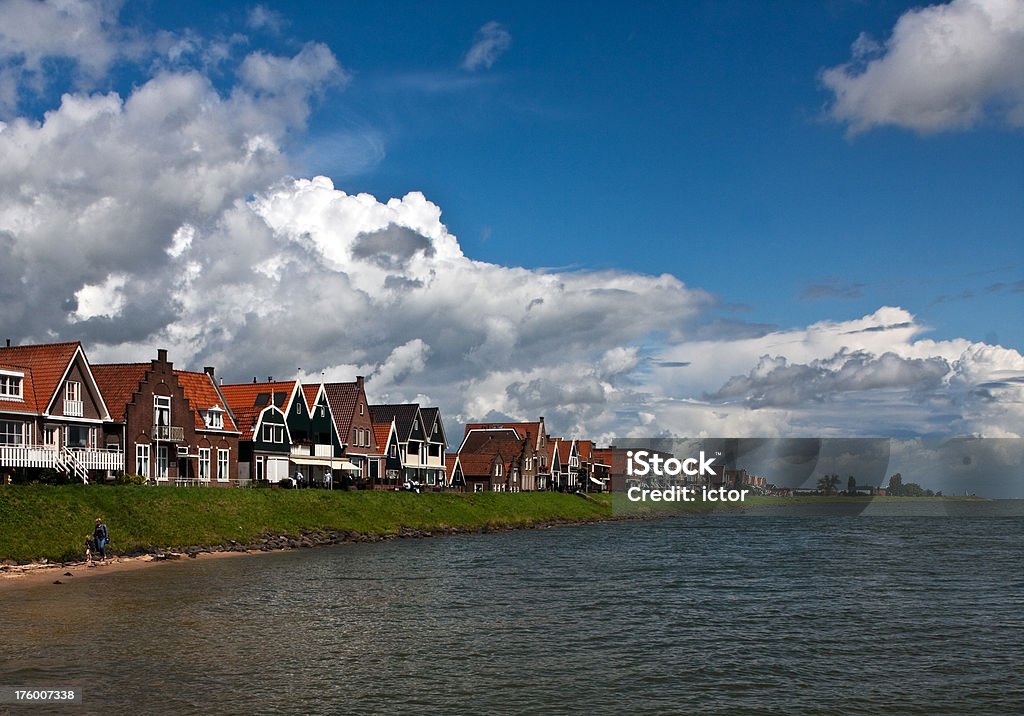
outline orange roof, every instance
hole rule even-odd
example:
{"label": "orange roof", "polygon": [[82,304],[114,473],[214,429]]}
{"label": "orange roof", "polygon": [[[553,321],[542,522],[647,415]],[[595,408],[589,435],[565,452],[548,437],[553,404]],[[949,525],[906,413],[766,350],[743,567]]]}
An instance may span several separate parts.
{"label": "orange roof", "polygon": [[302,384],[302,391],[305,401],[307,409],[311,411],[316,404],[317,399],[321,386],[320,384],[314,384],[310,385],[306,384]]}
{"label": "orange roof", "polygon": [[386,451],[390,434],[392,423],[388,422],[386,423],[373,423],[373,429],[377,446],[382,451]]}
{"label": "orange roof", "polygon": [[233,432],[237,431],[237,427],[232,419],[227,407],[221,399],[211,376],[204,372],[200,373],[178,370],[173,371],[183,389],[192,409],[196,430],[208,430],[202,412],[214,406],[224,411],[224,423],[223,430]]}
{"label": "orange roof", "polygon": [[[41,413],[45,412],[57,391],[64,376],[75,354],[81,347],[80,342],[74,342],[4,347],[0,349],[0,363],[8,365],[15,370],[25,369],[26,374],[31,369],[33,384],[31,412]],[[23,411],[28,407],[27,395],[26,402],[12,401],[4,401],[5,404],[19,405]]]}
{"label": "orange roof", "polygon": [[577,447],[579,455],[581,461],[586,462],[590,460],[593,452],[593,442],[589,440],[577,440]]}
{"label": "orange roof", "polygon": [[[284,406],[290,398],[295,388],[296,381],[290,381],[280,381],[233,384],[220,386],[221,392],[233,410],[249,407],[258,407],[262,410],[268,405],[273,404],[284,412]],[[284,393],[283,401],[279,406],[278,402],[278,395]]]}
{"label": "orange roof", "polygon": [[127,405],[143,379],[147,370],[151,367],[151,363],[132,363],[130,364],[99,364],[91,366],[92,372],[106,403],[111,411],[111,417],[124,422]]}
{"label": "orange roof", "polygon": [[0,411],[7,410],[18,412],[39,413],[44,412],[46,406],[39,407],[37,400],[34,381],[31,368],[0,363],[0,370],[14,372],[22,374],[22,384],[21,388],[22,396],[21,400],[14,399],[0,398]]}

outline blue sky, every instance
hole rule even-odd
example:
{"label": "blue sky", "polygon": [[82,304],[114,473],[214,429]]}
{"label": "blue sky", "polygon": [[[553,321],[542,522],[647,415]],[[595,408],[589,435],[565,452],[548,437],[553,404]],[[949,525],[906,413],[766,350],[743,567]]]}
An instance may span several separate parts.
{"label": "blue sky", "polygon": [[[832,97],[819,78],[822,70],[849,61],[852,44],[862,32],[884,41],[901,15],[916,3],[708,3],[600,4],[583,12],[574,3],[443,3],[439,8],[389,2],[368,7],[267,4],[280,25],[253,36],[252,44],[286,52],[309,40],[326,43],[352,78],[345,86],[327,90],[293,150],[307,174],[327,173],[346,192],[366,191],[382,199],[418,189],[443,208],[445,222],[472,258],[527,267],[620,268],[652,273],[666,271],[720,296],[723,318],[788,327],[824,318],[854,318],[884,305],[902,305],[928,325],[937,339],[959,336],[1024,348],[1024,322],[1016,319],[1024,305],[1024,142],[1020,131],[993,119],[968,129],[924,135],[904,127],[878,127],[849,138],[846,125],[826,116]],[[165,29],[199,28],[210,34],[236,31],[252,6],[239,4],[204,13],[205,2],[127,6],[124,14]],[[459,68],[479,28],[498,21],[511,39],[490,66],[471,71]]]}
{"label": "blue sky", "polygon": [[[217,361],[239,374],[367,375],[380,400],[433,400],[458,419],[556,417],[556,431],[584,434],[1017,435],[1022,408],[1024,275],[1024,81],[1024,4],[1019,0],[959,0],[927,6],[901,2],[576,4],[538,3],[348,4],[153,2],[59,4],[1,0],[0,10],[0,151],[0,250],[7,251],[8,332],[17,340],[80,338],[102,359],[138,359],[168,345],[185,362]],[[60,247],[69,240],[83,247],[85,261],[67,262]]]}

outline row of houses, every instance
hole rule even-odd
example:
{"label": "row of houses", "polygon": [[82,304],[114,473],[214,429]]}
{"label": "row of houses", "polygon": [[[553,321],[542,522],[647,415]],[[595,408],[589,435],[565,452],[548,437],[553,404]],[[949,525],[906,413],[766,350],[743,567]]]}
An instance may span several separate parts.
{"label": "row of houses", "polygon": [[362,376],[351,382],[314,382],[268,379],[225,385],[210,366],[200,372],[177,369],[162,348],[153,360],[143,363],[90,363],[80,342],[11,346],[9,340],[0,355],[0,477],[35,476],[51,471],[82,482],[109,480],[119,474],[137,475],[155,484],[198,485],[303,484],[328,487],[393,488],[407,485],[475,491],[608,490],[614,449],[596,449],[592,440],[552,438],[543,421],[511,423],[472,423],[466,426],[460,447],[452,454],[439,409],[415,404],[369,404]]}

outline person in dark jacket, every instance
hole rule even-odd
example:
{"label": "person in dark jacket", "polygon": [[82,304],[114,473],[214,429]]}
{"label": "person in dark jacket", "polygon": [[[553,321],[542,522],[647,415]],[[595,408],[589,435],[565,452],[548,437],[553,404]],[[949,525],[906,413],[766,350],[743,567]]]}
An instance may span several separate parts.
{"label": "person in dark jacket", "polygon": [[101,517],[97,517],[93,535],[93,539],[95,547],[101,561],[105,559],[105,553],[106,547],[109,542],[109,535],[107,527],[103,522]]}

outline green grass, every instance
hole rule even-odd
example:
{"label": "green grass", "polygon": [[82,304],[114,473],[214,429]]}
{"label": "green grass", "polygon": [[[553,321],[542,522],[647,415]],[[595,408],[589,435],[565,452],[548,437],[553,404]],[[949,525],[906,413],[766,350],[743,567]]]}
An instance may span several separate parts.
{"label": "green grass", "polygon": [[109,526],[114,552],[128,552],[139,549],[226,545],[230,540],[245,544],[258,540],[266,533],[297,535],[303,530],[344,530],[373,535],[393,535],[402,528],[421,530],[519,527],[559,520],[586,521],[611,517],[610,500],[605,496],[582,497],[555,493],[489,493],[475,494],[300,490],[189,488],[129,486],[71,486],[17,485],[0,487],[0,559],[66,561],[83,557],[85,536],[91,533],[96,517],[102,517]]}

